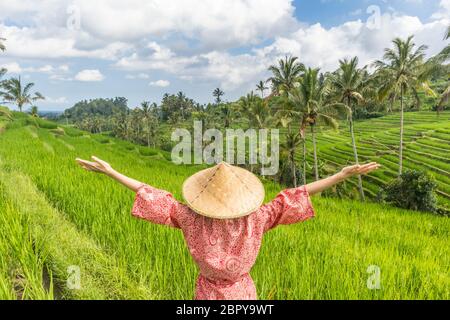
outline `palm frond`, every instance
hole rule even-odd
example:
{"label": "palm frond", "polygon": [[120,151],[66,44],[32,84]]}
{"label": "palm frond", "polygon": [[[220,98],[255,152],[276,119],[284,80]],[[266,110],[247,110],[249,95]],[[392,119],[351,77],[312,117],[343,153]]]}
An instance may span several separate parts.
{"label": "palm frond", "polygon": [[34,97],[31,98],[32,101],[43,100],[45,100],[45,98],[41,93],[37,92],[35,92]]}
{"label": "palm frond", "polygon": [[322,123],[329,127],[334,128],[332,129],[336,130],[339,128],[339,124],[337,120],[334,118],[328,115],[320,113],[320,114],[317,115],[317,119],[320,124],[320,122]]}
{"label": "palm frond", "polygon": [[448,86],[443,93],[440,100],[438,105],[441,107],[447,105],[450,99],[450,86]]}

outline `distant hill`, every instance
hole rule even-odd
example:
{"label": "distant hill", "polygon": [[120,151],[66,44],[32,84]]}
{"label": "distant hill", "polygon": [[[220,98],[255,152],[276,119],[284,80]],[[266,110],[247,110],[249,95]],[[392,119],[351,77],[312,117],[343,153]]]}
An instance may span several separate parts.
{"label": "distant hill", "polygon": [[118,112],[128,112],[127,98],[122,97],[114,97],[116,98],[108,99],[100,98],[89,100],[83,100],[77,103],[72,107],[64,111],[61,117],[68,119],[70,121],[78,121],[83,119],[87,117],[96,116],[94,115],[103,116],[110,116]]}
{"label": "distant hill", "polygon": [[40,117],[55,120],[62,115],[64,111],[53,111],[41,110],[43,111],[39,111],[38,113]]}

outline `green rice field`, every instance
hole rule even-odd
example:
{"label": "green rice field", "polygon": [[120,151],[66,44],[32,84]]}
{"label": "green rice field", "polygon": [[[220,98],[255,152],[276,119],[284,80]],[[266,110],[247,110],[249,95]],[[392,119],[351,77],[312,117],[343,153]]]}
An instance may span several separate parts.
{"label": "green rice field", "polygon": [[[202,166],[176,166],[168,160],[168,154],[160,150],[144,151],[136,145],[108,137],[94,135],[71,128],[43,122],[38,128],[25,114],[14,113],[13,121],[0,116],[0,261],[0,299],[193,299],[197,269],[187,250],[181,231],[151,224],[131,217],[130,212],[134,194],[106,177],[81,170],[74,161],[75,157],[87,158],[95,154],[125,174],[171,192],[181,201],[181,183]],[[262,249],[252,272],[260,299],[450,299],[450,223],[448,218],[426,213],[414,212],[368,202],[315,197],[313,201],[317,217],[302,224],[280,227],[268,233],[263,240]],[[425,169],[434,174],[439,186],[439,199],[441,207],[448,207],[450,190],[450,166],[448,154],[450,150],[450,113],[443,113],[438,119],[434,113],[407,113],[405,136],[406,140],[405,167]],[[398,115],[356,123],[361,159],[379,161],[384,167],[382,171],[364,178],[364,187],[368,194],[375,194],[380,186],[394,176],[397,168]],[[330,173],[352,160],[350,141],[343,126],[340,133],[325,131],[319,135],[319,157],[326,161],[326,168]],[[273,198],[283,187],[265,180],[267,202]],[[68,285],[74,265],[79,271],[79,288]],[[379,288],[369,286],[373,266],[379,270]]]}
{"label": "green rice field", "polygon": [[[404,169],[419,170],[425,171],[434,176],[438,185],[437,193],[439,206],[450,213],[450,112],[445,112],[438,116],[434,112],[425,111],[405,113],[404,150]],[[378,161],[383,167],[369,176],[363,178],[363,186],[366,194],[370,197],[375,197],[379,190],[380,186],[386,184],[398,174],[398,156],[400,115],[394,114],[380,118],[355,122],[355,133],[360,161]],[[318,157],[324,164],[324,173],[329,174],[333,173],[343,166],[354,162],[351,140],[348,126],[343,122],[338,132],[326,130],[319,134],[317,139],[318,147]],[[357,198],[356,186],[357,178],[349,181],[347,187],[349,194]],[[313,164],[312,153],[308,152],[308,163]],[[312,145],[309,138],[307,148],[312,151]],[[302,157],[300,150],[297,158],[300,162]]]}

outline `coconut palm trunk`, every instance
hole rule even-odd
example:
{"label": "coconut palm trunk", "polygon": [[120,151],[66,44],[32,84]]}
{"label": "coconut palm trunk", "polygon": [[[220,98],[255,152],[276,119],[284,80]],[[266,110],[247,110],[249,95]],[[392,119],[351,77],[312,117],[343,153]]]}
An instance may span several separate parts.
{"label": "coconut palm trunk", "polygon": [[150,121],[148,117],[147,117],[146,121],[147,137],[147,145],[149,149],[150,147]]}
{"label": "coconut palm trunk", "polygon": [[[352,117],[354,116],[350,115],[349,121],[350,125],[350,130],[352,142],[353,151],[355,160],[355,164],[359,165],[359,162],[357,150],[355,137],[354,132],[354,125]],[[358,175],[358,188],[361,200],[364,201],[365,201],[365,196],[362,184],[362,179],[361,175]]]}
{"label": "coconut palm trunk", "polygon": [[291,165],[292,175],[294,183],[294,188],[297,188],[297,177],[296,173],[295,156],[295,151],[291,151],[290,157]]}
{"label": "coconut palm trunk", "polygon": [[317,151],[316,140],[314,125],[313,123],[311,126],[311,130],[313,145],[314,164],[314,168],[315,180],[317,181],[319,180],[318,163]]}
{"label": "coconut palm trunk", "polygon": [[[349,124],[351,137],[352,141],[352,145],[355,162],[356,165],[360,164],[359,163],[359,159],[357,149],[355,136],[354,131],[353,112],[349,115]],[[361,175],[358,175],[358,188],[360,196],[361,201],[365,201],[365,196],[362,184],[362,179]],[[347,99],[348,106],[351,110],[351,103],[350,98]]]}
{"label": "coconut palm trunk", "polygon": [[306,144],[306,140],[304,137],[303,142],[303,174],[303,185],[306,185],[306,166],[307,162],[306,157],[307,153]]}
{"label": "coconut palm trunk", "polygon": [[403,143],[404,123],[404,104],[403,100],[404,90],[403,85],[401,86],[400,103],[401,107],[400,120],[400,137],[399,156],[399,177],[402,173],[403,169]]}

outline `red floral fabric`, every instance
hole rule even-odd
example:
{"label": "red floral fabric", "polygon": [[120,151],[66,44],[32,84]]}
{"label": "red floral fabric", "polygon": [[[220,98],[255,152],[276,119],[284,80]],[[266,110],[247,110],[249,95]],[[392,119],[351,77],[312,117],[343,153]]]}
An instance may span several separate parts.
{"label": "red floral fabric", "polygon": [[199,215],[186,206],[176,201],[170,193],[143,184],[137,192],[132,210],[133,216],[155,223],[181,229],[185,238],[189,250],[200,270],[200,275],[197,281],[195,298],[201,300],[253,300],[257,299],[256,289],[249,273],[258,255],[264,233],[280,225],[286,225],[304,221],[315,216],[310,197],[305,187],[284,190],[272,201],[246,217],[225,220],[213,219]]}

